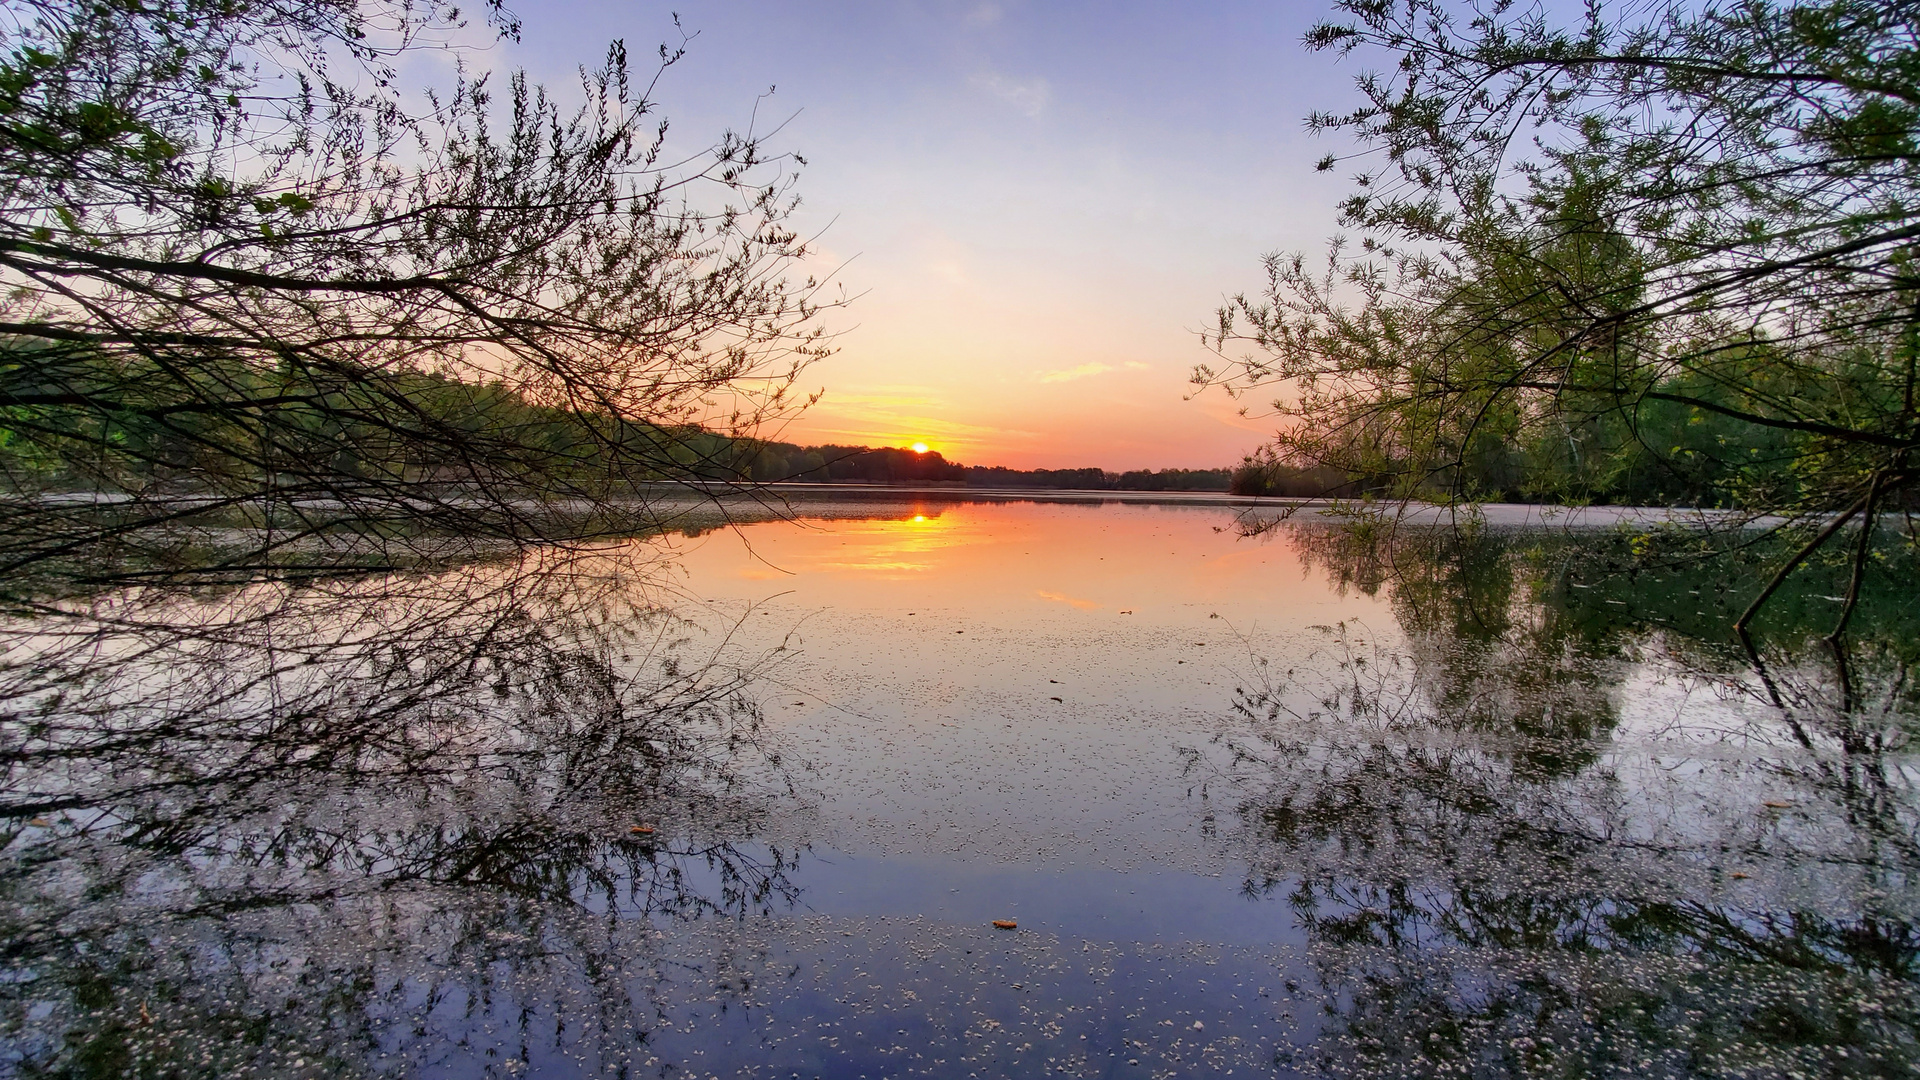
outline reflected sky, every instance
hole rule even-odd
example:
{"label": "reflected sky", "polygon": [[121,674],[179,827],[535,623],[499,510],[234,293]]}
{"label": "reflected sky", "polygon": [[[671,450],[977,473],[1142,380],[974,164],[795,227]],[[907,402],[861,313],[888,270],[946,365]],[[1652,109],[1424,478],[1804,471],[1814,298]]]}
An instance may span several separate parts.
{"label": "reflected sky", "polygon": [[1113,619],[1125,611],[1138,624],[1181,627],[1218,615],[1239,631],[1385,613],[1383,600],[1343,592],[1303,564],[1290,538],[1278,535],[1266,542],[1248,542],[1234,535],[1236,512],[1223,506],[923,502],[905,504],[885,520],[837,521],[803,518],[797,524],[765,523],[667,543],[696,595],[739,601],[764,599],[778,592],[788,605],[831,605],[848,614],[893,615],[919,609],[964,612],[964,618],[1025,623],[1055,604],[1111,617],[1071,623],[1095,632],[1133,632]]}
{"label": "reflected sky", "polygon": [[803,506],[802,519],[399,575],[218,591],[116,593],[72,603],[65,619],[11,627],[3,666],[1,1074],[342,1076],[1218,1076],[1905,1076],[1914,1068],[1920,952],[1912,605],[1887,592],[1864,609],[1844,696],[1826,654],[1800,647],[1832,589],[1812,578],[1787,593],[1756,670],[1712,626],[1740,603],[1741,564],[1623,570],[1613,533],[1365,534],[1314,523],[1245,536],[1230,506],[928,500]]}
{"label": "reflected sky", "polygon": [[1289,537],[1247,541],[1233,534],[1234,511],[1215,507],[960,503],[903,507],[895,520],[754,525],[678,548],[686,592],[708,604],[707,630],[751,654],[785,648],[769,675],[791,692],[768,703],[769,724],[832,777],[816,842],[857,853],[884,852],[1114,869],[1162,866],[1215,874],[1173,747],[1206,739],[1223,704],[1261,656],[1298,651],[1315,639],[1314,624],[1393,622],[1386,599],[1339,589],[1303,564]]}

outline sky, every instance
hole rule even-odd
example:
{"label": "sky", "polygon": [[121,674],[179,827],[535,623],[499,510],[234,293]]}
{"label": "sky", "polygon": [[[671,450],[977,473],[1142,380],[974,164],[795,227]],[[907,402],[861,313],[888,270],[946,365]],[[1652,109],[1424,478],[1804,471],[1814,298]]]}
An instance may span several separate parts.
{"label": "sky", "polygon": [[1274,425],[1213,389],[1189,401],[1191,368],[1209,358],[1198,339],[1225,297],[1261,285],[1261,255],[1274,250],[1320,250],[1336,229],[1333,205],[1346,190],[1345,172],[1315,173],[1315,160],[1344,146],[1304,130],[1309,111],[1353,107],[1359,65],[1304,50],[1301,34],[1327,12],[1324,2],[1097,3],[943,0],[759,1],[517,0],[522,40],[490,51],[501,65],[523,67],[538,81],[564,87],[620,37],[639,59],[676,36],[672,12],[694,39],[655,93],[679,140],[713,140],[725,129],[784,122],[771,146],[803,155],[797,228],[818,235],[816,265],[830,270],[854,301],[824,318],[838,351],[806,371],[801,388],[825,393],[811,409],[768,436],[796,442],[902,446],[922,440],[954,461],[1017,467],[1190,468],[1230,465],[1270,436]]}

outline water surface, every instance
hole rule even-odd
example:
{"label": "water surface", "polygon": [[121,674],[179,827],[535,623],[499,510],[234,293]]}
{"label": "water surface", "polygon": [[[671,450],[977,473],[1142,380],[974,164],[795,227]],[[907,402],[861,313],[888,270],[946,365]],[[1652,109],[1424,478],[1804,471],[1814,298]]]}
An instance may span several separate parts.
{"label": "water surface", "polygon": [[1914,1075],[1916,1029],[1914,603],[1906,564],[1889,554],[1840,666],[1809,641],[1837,609],[1817,574],[1781,598],[1756,668],[1725,633],[1759,564],[1692,560],[1686,536],[1648,540],[1595,529],[1358,529],[1306,519],[1253,535],[1231,506],[926,500],[799,505],[803,518],[389,577],[174,596],[119,592],[18,626],[8,657],[8,1073],[494,1076]]}

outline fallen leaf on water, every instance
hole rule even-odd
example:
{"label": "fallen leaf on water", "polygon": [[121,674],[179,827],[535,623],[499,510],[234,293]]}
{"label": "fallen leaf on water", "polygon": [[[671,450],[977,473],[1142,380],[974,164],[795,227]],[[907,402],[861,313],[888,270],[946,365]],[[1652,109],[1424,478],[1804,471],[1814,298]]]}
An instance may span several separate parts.
{"label": "fallen leaf on water", "polygon": [[1732,879],[1747,879],[1750,875],[1743,872],[1735,872],[1730,875]]}
{"label": "fallen leaf on water", "polygon": [[1000,929],[1015,929],[1017,926],[1017,922],[1013,920],[994,920],[991,925]]}
{"label": "fallen leaf on water", "polygon": [[1762,804],[1766,807],[1776,809],[1781,809],[1790,808],[1793,804],[1789,802],[1768,800]]}
{"label": "fallen leaf on water", "polygon": [[653,834],[655,830],[652,826],[642,825],[634,825],[630,827],[630,833],[638,835],[649,835]]}
{"label": "fallen leaf on water", "polygon": [[27,824],[34,827],[47,827],[50,823],[49,819],[42,817],[36,817],[29,820]]}

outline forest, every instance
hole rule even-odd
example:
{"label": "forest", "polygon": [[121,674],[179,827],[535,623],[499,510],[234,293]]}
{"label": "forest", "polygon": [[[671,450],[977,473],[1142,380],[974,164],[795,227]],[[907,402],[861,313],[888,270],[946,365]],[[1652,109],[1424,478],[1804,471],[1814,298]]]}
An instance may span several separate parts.
{"label": "forest", "polygon": [[[700,424],[664,425],[558,404],[540,404],[510,386],[418,372],[391,377],[385,403],[362,401],[366,393],[351,386],[332,386],[296,369],[264,370],[238,365],[218,373],[223,385],[243,388],[252,399],[270,401],[276,448],[271,458],[236,451],[253,443],[256,418],[246,410],[212,407],[184,393],[150,363],[91,354],[50,363],[40,357],[0,368],[10,402],[0,414],[0,469],[15,487],[47,493],[82,490],[166,491],[189,496],[209,490],[212,478],[243,487],[348,491],[362,485],[487,483],[535,493],[557,484],[571,491],[613,492],[648,483],[743,484],[782,483],[949,484],[977,487],[1155,491],[1227,491],[1236,473],[1224,468],[1111,471],[1095,467],[1023,470],[951,462],[937,451],[832,444],[811,446],[727,434]],[[378,406],[404,402],[410,421],[431,437],[397,438]],[[445,451],[461,446],[485,446],[492,452],[472,461]]]}
{"label": "forest", "polygon": [[1001,466],[978,466],[949,461],[938,451],[917,452],[906,448],[876,448],[846,445],[799,446],[788,442],[740,442],[733,478],[761,482],[794,482],[958,485],[973,488],[1018,488],[1080,490],[1175,491],[1228,491],[1234,473],[1227,469],[1178,469],[1111,471],[1095,467],[1020,470]]}
{"label": "forest", "polygon": [[1320,170],[1355,169],[1323,258],[1299,251],[1269,254],[1263,286],[1224,302],[1208,342],[1219,358],[1195,369],[1195,383],[1265,398],[1278,421],[1277,437],[1250,465],[1330,469],[1367,494],[1438,501],[1522,501],[1712,507],[1815,524],[1912,510],[1920,361],[1920,199],[1920,100],[1913,5],[1872,0],[1604,7],[1557,14],[1529,6],[1461,7],[1436,0],[1388,4],[1348,0],[1304,36],[1308,49],[1365,62],[1353,108],[1308,116],[1307,129],[1331,140]]}

